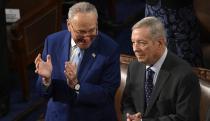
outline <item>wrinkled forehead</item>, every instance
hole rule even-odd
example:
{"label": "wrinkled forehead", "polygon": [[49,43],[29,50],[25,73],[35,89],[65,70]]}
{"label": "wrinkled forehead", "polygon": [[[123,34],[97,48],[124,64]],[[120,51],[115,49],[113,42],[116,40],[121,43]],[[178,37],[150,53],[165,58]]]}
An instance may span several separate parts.
{"label": "wrinkled forehead", "polygon": [[78,13],[76,14],[75,15],[75,16],[71,18],[70,22],[72,23],[70,24],[74,24],[73,25],[81,28],[91,26],[89,27],[93,26],[97,26],[97,22],[98,24],[97,20],[97,16],[93,13]]}
{"label": "wrinkled forehead", "polygon": [[151,39],[150,30],[148,27],[143,27],[139,28],[133,29],[131,36],[131,40],[147,39]]}

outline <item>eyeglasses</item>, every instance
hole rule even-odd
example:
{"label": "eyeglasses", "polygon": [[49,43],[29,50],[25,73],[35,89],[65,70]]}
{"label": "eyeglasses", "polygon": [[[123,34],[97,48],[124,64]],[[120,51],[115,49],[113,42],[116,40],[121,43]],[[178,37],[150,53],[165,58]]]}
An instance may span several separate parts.
{"label": "eyeglasses", "polygon": [[98,33],[98,28],[96,27],[91,29],[87,31],[81,30],[76,30],[73,26],[72,24],[69,25],[73,28],[71,29],[75,32],[74,33],[78,34],[76,35],[80,37],[89,36],[96,36]]}

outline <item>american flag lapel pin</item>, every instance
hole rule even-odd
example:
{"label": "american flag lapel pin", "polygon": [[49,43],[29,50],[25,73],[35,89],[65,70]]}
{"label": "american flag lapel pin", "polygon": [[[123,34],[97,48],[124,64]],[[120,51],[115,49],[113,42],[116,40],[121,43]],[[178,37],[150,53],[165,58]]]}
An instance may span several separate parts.
{"label": "american flag lapel pin", "polygon": [[92,57],[95,58],[96,56],[96,54],[94,53],[92,53]]}

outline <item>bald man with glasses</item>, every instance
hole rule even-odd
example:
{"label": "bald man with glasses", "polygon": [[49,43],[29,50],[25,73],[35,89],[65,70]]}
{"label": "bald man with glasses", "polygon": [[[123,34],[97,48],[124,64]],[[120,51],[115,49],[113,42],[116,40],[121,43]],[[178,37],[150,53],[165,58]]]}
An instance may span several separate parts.
{"label": "bald man with glasses", "polygon": [[45,117],[45,121],[116,121],[117,119],[114,104],[114,96],[120,83],[120,63],[119,61],[120,53],[118,45],[108,36],[98,31],[98,15],[95,6],[87,2],[79,2],[71,7],[68,14],[67,25],[68,30],[61,31],[48,36],[45,41],[44,49],[42,55],[40,53],[35,60],[36,68],[35,72],[39,75],[37,82],[37,87],[41,95],[49,98],[47,109]]}

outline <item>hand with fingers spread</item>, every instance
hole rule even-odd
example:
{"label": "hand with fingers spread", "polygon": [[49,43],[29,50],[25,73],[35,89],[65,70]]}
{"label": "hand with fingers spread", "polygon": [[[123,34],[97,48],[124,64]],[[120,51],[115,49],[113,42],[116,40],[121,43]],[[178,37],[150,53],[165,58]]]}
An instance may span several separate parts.
{"label": "hand with fingers spread", "polygon": [[78,82],[77,77],[77,68],[76,64],[75,64],[71,62],[65,62],[65,68],[64,72],[67,79],[67,83],[73,90],[75,86]]}
{"label": "hand with fingers spread", "polygon": [[42,78],[43,82],[43,83],[45,86],[49,86],[51,80],[52,68],[51,56],[49,55],[47,55],[47,59],[46,62],[41,58],[41,54],[38,54],[38,55],[35,60],[35,64],[36,68],[35,73],[39,74]]}
{"label": "hand with fingers spread", "polygon": [[142,117],[141,118],[141,113],[139,112],[137,113],[132,115],[128,113],[126,114],[127,120],[128,121],[141,121]]}

